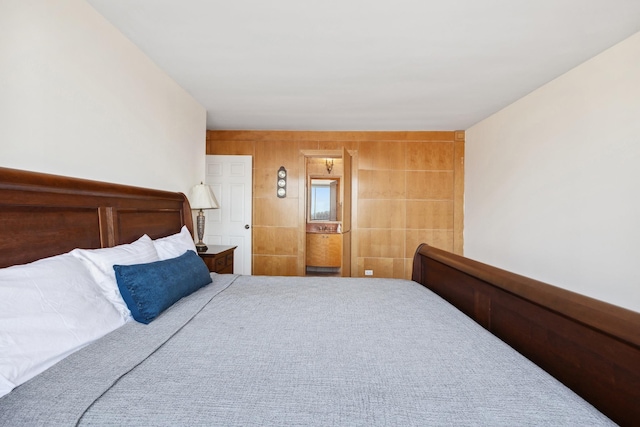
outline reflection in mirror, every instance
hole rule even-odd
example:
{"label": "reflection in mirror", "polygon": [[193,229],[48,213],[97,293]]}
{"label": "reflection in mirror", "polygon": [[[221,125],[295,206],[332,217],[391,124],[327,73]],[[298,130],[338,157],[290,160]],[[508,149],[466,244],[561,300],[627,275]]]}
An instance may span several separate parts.
{"label": "reflection in mirror", "polygon": [[311,179],[311,188],[309,200],[310,204],[309,208],[309,217],[310,221],[338,221],[338,202],[339,192],[338,187],[339,183],[339,179]]}

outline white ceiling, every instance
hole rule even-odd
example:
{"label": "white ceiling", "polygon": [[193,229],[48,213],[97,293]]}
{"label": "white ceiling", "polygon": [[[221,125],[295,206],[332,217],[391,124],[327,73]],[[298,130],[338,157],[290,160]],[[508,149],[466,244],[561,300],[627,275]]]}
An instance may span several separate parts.
{"label": "white ceiling", "polygon": [[640,0],[225,0],[86,0],[206,108],[208,129],[351,130],[444,130],[465,129],[604,50],[640,30]]}

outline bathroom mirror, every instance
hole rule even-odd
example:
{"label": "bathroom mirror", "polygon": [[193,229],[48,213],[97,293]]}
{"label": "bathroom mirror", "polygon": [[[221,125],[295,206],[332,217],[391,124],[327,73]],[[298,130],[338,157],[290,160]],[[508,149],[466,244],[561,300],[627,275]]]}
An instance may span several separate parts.
{"label": "bathroom mirror", "polygon": [[339,187],[339,178],[325,179],[320,179],[312,178],[309,193],[309,221],[339,221],[339,198],[340,194]]}

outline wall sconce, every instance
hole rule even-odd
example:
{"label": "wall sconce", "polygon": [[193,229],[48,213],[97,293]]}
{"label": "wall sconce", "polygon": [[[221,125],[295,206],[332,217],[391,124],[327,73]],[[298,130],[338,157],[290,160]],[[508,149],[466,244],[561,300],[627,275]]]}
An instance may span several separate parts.
{"label": "wall sconce", "polygon": [[277,197],[280,198],[285,198],[286,196],[286,186],[287,172],[283,165],[281,166],[278,171],[277,176]]}
{"label": "wall sconce", "polygon": [[196,248],[198,252],[206,252],[208,248],[203,241],[205,224],[205,219],[203,209],[216,209],[220,207],[210,187],[202,183],[194,186],[190,192],[189,199],[191,207],[199,210],[197,218],[197,227],[198,243],[196,243]]}
{"label": "wall sconce", "polygon": [[333,170],[334,160],[332,159],[326,159],[325,162],[328,174],[331,174],[332,168]]}

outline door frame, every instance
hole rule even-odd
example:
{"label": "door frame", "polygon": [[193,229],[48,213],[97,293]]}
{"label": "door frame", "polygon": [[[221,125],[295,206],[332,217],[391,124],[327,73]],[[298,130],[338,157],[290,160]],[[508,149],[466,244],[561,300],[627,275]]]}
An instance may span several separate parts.
{"label": "door frame", "polygon": [[343,158],[343,153],[346,152],[351,155],[351,227],[350,250],[350,277],[357,277],[357,251],[358,247],[357,232],[357,223],[358,163],[357,150],[348,150],[341,147],[340,149],[326,150],[321,150],[301,149],[299,153],[299,163],[300,179],[298,180],[299,188],[299,216],[298,221],[299,225],[298,252],[298,276],[306,276],[306,240],[307,206],[307,187],[308,183],[307,174],[307,158]]}

